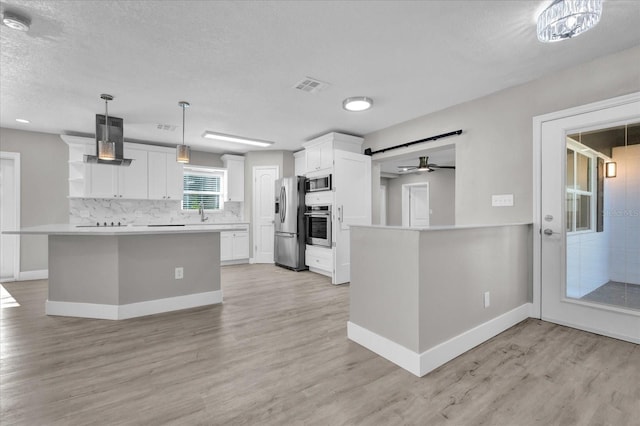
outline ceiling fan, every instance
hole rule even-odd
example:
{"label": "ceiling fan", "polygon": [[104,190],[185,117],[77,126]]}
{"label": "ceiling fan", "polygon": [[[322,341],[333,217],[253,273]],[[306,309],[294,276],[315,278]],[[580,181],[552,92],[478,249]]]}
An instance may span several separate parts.
{"label": "ceiling fan", "polygon": [[419,159],[419,165],[415,166],[398,166],[399,172],[432,172],[439,169],[455,169],[455,166],[440,166],[436,164],[428,164],[428,156],[420,156]]}

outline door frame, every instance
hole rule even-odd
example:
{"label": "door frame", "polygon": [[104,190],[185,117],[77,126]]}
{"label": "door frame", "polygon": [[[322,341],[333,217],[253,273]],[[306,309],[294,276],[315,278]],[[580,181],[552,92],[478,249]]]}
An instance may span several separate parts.
{"label": "door frame", "polygon": [[[271,169],[275,170],[275,180],[280,178],[280,165],[261,165],[252,167],[252,194],[251,217],[252,222],[250,244],[250,263],[264,263],[262,262],[256,262],[255,258],[256,252],[256,242],[255,237],[258,232],[258,225],[256,203],[257,192],[256,189],[256,173],[258,170]],[[274,259],[270,262],[274,264]],[[275,231],[275,224],[274,229]]]}
{"label": "door frame", "polygon": [[[20,194],[21,187],[20,183],[21,177],[21,155],[17,152],[0,151],[0,158],[5,159],[12,160],[14,165],[14,177],[15,205],[16,229],[20,229],[21,198],[21,192]],[[16,234],[14,241],[15,256],[14,257],[14,272],[13,281],[18,281],[20,277],[20,243],[21,237]]]}
{"label": "door frame", "polygon": [[635,92],[630,94],[566,109],[538,116],[533,117],[533,232],[533,305],[530,317],[541,318],[542,314],[542,264],[541,260],[542,254],[542,192],[542,129],[543,123],[619,106],[640,101],[640,92]]}
{"label": "door frame", "polygon": [[[430,213],[430,193],[429,182],[418,182],[414,183],[403,184],[401,189],[402,203],[401,207],[402,221],[402,227],[410,227],[410,211],[411,207],[410,202],[410,192],[413,187],[421,186],[425,186],[427,190],[427,208]],[[429,221],[430,223],[430,216]]]}

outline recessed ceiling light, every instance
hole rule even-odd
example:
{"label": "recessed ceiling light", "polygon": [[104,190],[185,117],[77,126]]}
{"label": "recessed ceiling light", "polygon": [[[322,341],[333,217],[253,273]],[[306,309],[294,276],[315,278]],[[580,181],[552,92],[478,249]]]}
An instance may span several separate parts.
{"label": "recessed ceiling light", "polygon": [[2,20],[3,24],[12,29],[25,32],[29,30],[31,21],[27,17],[14,13],[5,11],[3,15],[3,19]]}
{"label": "recessed ceiling light", "polygon": [[267,147],[273,144],[273,142],[245,138],[237,136],[222,134],[209,131],[204,131],[206,132],[201,136],[208,139],[212,139],[219,140],[228,142],[239,143],[254,146],[263,147]]}
{"label": "recessed ceiling light", "polygon": [[373,104],[373,100],[370,98],[362,96],[356,97],[349,97],[343,101],[343,109],[350,111],[363,111],[369,109]]}
{"label": "recessed ceiling light", "polygon": [[14,121],[25,124],[29,124],[30,122],[29,120],[20,118],[16,118],[16,120]]}

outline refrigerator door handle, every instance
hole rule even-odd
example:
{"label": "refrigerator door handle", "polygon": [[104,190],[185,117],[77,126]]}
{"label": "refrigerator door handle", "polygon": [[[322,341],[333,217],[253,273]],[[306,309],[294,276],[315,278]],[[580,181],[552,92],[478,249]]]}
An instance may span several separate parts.
{"label": "refrigerator door handle", "polygon": [[287,204],[286,197],[286,191],[285,187],[281,187],[281,221],[283,224],[286,219],[286,208]]}
{"label": "refrigerator door handle", "polygon": [[282,238],[293,238],[296,236],[293,234],[277,234],[277,237]]}

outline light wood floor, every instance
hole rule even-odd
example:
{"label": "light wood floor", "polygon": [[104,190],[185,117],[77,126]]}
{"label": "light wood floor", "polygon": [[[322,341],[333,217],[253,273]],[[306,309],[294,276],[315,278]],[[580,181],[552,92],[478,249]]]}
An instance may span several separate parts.
{"label": "light wood floor", "polygon": [[94,320],[44,316],[46,281],[4,284],[21,306],[2,309],[0,390],[2,425],[100,425],[104,424],[177,425],[510,425],[639,425],[640,413],[640,346],[536,320],[527,320],[420,379],[347,339],[348,286],[333,287],[326,278],[308,272],[296,273],[269,265],[242,265],[223,268],[224,304],[122,321]]}

